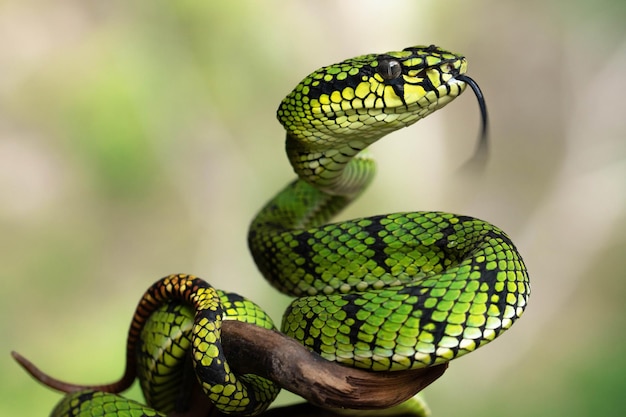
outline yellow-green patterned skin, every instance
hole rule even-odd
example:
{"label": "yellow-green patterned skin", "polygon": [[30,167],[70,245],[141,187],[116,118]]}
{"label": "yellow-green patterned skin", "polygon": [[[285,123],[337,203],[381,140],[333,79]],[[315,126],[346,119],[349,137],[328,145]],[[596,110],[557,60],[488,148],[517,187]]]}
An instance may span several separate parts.
{"label": "yellow-green patterned skin", "polygon": [[147,403],[162,412],[174,411],[175,402],[188,393],[185,377],[185,365],[186,355],[190,349],[193,371],[204,392],[220,411],[227,414],[253,415],[264,411],[276,397],[280,389],[273,382],[254,375],[237,375],[232,372],[220,343],[222,320],[232,319],[254,324],[269,329],[274,329],[273,321],[255,304],[239,295],[216,290],[201,279],[181,274],[168,276],[154,284],[143,296],[137,309],[131,328],[141,329],[139,339],[136,343],[129,336],[129,345],[138,346],[137,372]]}
{"label": "yellow-green patterned skin", "polygon": [[366,55],[347,60],[339,64],[321,68],[304,79],[281,103],[276,115],[287,131],[286,150],[291,163],[299,178],[332,195],[352,195],[361,191],[372,176],[373,161],[366,157],[352,158],[380,138],[393,131],[411,124],[449,103],[465,89],[466,83],[454,79],[454,75],[464,73],[467,67],[465,58],[433,46],[427,47],[417,46],[402,51]]}
{"label": "yellow-green patterned skin", "polygon": [[[149,407],[163,413],[185,410],[185,403],[190,393],[190,375],[194,375],[204,392],[220,411],[226,414],[255,415],[265,410],[275,399],[280,389],[273,382],[255,375],[237,375],[233,373],[221,346],[221,325],[223,320],[238,320],[270,329],[274,328],[273,322],[265,312],[252,302],[236,294],[216,290],[203,280],[189,275],[180,274],[168,276],[156,282],[144,294],[137,307],[130,327],[127,344],[127,368],[123,379],[115,386],[126,386],[137,376]],[[90,398],[71,393],[72,400],[65,399],[53,413],[52,417],[67,417],[79,412],[87,412],[89,404],[78,403],[72,407],[77,398]],[[98,395],[97,398],[107,401],[110,408],[124,401],[119,397]],[[98,402],[89,401],[94,407],[93,415],[99,415],[100,406]],[[104,390],[116,392],[120,389],[104,386]],[[143,413],[149,408],[141,408]],[[120,417],[127,414],[120,412]]]}
{"label": "yellow-green patterned skin", "polygon": [[165,417],[167,414],[159,412],[152,408],[124,398],[119,395],[103,392],[87,390],[73,393],[67,395],[60,401],[52,412],[51,416],[82,417]]}
{"label": "yellow-green patterned skin", "polygon": [[523,313],[530,291],[527,272],[520,255],[507,235],[491,224],[471,217],[438,212],[417,212],[388,214],[327,225],[328,221],[363,191],[374,175],[374,162],[364,149],[388,133],[413,123],[450,102],[464,90],[466,83],[455,78],[467,70],[465,58],[430,45],[378,55],[366,55],[318,70],[303,80],[283,101],[278,110],[278,118],[287,130],[286,147],[290,161],[298,177],[265,206],[254,220],[249,233],[249,245],[256,262],[264,276],[279,290],[298,297],[284,314],[282,331],[331,360],[355,367],[374,370],[412,369],[446,362],[467,353],[492,340],[509,327]]}
{"label": "yellow-green patterned skin", "polygon": [[[147,404],[163,412],[173,412],[177,403],[184,402],[190,391],[189,375],[194,375],[191,365],[186,359],[192,344],[193,324],[195,312],[189,304],[182,304],[177,300],[169,300],[166,304],[159,308],[147,318],[137,342],[137,375]],[[257,325],[269,329],[275,328],[271,318],[254,303],[237,294],[215,290],[220,300],[224,320],[236,320]],[[278,388],[272,383],[262,378],[251,375],[244,375],[238,377],[252,387],[262,408],[270,404],[278,393]],[[241,391],[240,387],[225,388],[222,392],[229,392],[234,389]],[[216,380],[209,380],[206,386],[216,384]],[[226,401],[222,396],[215,401]],[[246,395],[244,390],[240,395]],[[212,385],[210,390],[215,391]]]}
{"label": "yellow-green patterned skin", "polygon": [[[530,290],[526,267],[511,240],[499,228],[476,218],[439,212],[416,212],[387,214],[331,224],[326,223],[367,188],[376,167],[366,148],[387,134],[411,124],[449,103],[464,91],[467,83],[456,78],[467,70],[466,58],[433,46],[416,46],[397,52],[365,55],[319,69],[304,79],[282,102],[276,115],[287,131],[286,152],[298,177],[268,202],[251,223],[247,243],[262,274],[279,290],[297,297],[284,314],[282,331],[329,360],[373,371],[411,369],[447,362],[486,344],[511,326],[525,309]],[[148,404],[159,412],[111,394],[87,391],[67,395],[53,413],[53,417],[149,416],[172,412],[188,391],[185,377],[192,369],[206,394],[224,414],[254,415],[264,411],[278,393],[278,387],[259,377],[233,375],[219,344],[221,320],[237,319],[272,328],[271,320],[254,304],[238,296],[221,293],[195,277],[175,274],[156,283],[142,298],[129,333],[127,375],[138,375]],[[415,416],[428,413],[420,401]],[[193,366],[184,360],[191,349]]]}

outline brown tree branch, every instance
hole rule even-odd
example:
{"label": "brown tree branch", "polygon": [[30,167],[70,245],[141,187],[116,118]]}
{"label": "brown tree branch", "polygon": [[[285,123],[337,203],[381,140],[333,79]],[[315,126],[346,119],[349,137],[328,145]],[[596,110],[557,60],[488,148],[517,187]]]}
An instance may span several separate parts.
{"label": "brown tree branch", "polygon": [[[442,375],[447,368],[447,364],[407,371],[395,371],[373,372],[344,366],[324,359],[316,353],[310,351],[295,340],[277,331],[269,330],[250,324],[229,320],[222,323],[222,346],[233,370],[242,374],[253,373],[274,381],[283,388],[308,400],[312,404],[277,408],[262,414],[266,417],[288,416],[293,417],[335,417],[335,413],[315,406],[327,408],[377,409],[394,406],[412,397]],[[196,383],[192,390],[190,407],[187,412],[174,414],[178,417],[215,417],[220,416]],[[13,352],[13,357],[36,379],[43,384],[57,389],[65,383],[49,376],[19,354]],[[80,386],[70,385],[75,388]]]}
{"label": "brown tree branch", "polygon": [[[301,404],[272,408],[261,415],[261,417],[346,417],[346,415],[336,413],[331,410],[318,407],[309,403],[301,403]],[[394,414],[394,417],[415,417],[415,414]],[[218,417],[213,415],[210,417]]]}
{"label": "brown tree branch", "polygon": [[310,351],[297,341],[278,332],[265,329],[249,324],[233,321],[224,321],[222,329],[222,344],[232,367],[241,373],[254,373],[275,381],[282,387],[301,396],[313,404],[323,407],[337,408],[370,409],[387,408],[398,404],[412,397],[442,375],[447,367],[447,364],[407,371],[373,372],[344,366],[324,359],[316,353]]}

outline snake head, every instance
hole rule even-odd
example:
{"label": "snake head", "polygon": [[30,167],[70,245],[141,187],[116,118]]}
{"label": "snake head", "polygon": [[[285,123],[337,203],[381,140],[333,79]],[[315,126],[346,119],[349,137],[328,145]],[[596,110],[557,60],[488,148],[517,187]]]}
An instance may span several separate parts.
{"label": "snake head", "polygon": [[466,72],[467,64],[465,57],[432,45],[408,47],[401,51],[364,55],[346,60],[340,63],[321,68],[304,78],[282,102],[276,114],[289,135],[313,148],[322,148],[342,137],[358,137],[364,148],[389,132],[411,124],[449,103],[464,90],[466,83],[454,78]]}

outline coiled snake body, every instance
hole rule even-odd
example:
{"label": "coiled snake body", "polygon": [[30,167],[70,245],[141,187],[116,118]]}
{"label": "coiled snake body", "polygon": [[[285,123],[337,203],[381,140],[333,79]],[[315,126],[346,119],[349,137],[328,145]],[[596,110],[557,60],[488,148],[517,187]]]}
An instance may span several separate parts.
{"label": "coiled snake body", "polygon": [[[451,102],[467,85],[465,58],[433,46],[417,46],[394,52],[361,56],[317,70],[303,80],[281,103],[277,115],[287,132],[286,151],[298,178],[272,199],[254,219],[248,235],[249,248],[262,274],[279,290],[297,297],[285,313],[281,330],[329,360],[374,371],[412,369],[446,362],[472,351],[497,337],[523,313],[530,291],[526,267],[510,239],[498,227],[474,218],[439,212],[417,212],[388,214],[326,225],[327,221],[362,192],[372,179],[375,164],[365,149],[388,133],[411,124]],[[219,336],[219,322],[224,318],[243,320],[272,329],[271,320],[252,303],[240,297],[221,293],[194,277],[178,275],[157,282],[143,297],[130,330],[129,362],[137,358],[137,370],[149,404],[164,412],[170,411],[171,392],[182,379],[186,350],[192,349],[194,369],[204,389],[219,409],[226,413],[255,414],[265,409],[279,391],[270,381],[255,376],[237,377],[232,373],[215,339]],[[55,416],[95,415],[88,407],[96,403],[114,410],[136,408],[147,415],[153,412],[108,393],[81,392],[67,396],[55,412]],[[191,300],[191,307],[176,300]]]}

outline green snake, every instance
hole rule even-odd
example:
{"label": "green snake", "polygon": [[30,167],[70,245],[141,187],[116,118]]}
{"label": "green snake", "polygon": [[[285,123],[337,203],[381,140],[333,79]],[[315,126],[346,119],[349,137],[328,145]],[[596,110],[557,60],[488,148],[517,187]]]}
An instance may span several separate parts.
{"label": "green snake", "polygon": [[[276,115],[286,130],[286,153],[298,178],[273,197],[254,219],[249,230],[248,243],[255,262],[266,279],[279,290],[296,297],[285,313],[281,330],[330,361],[374,371],[405,370],[445,363],[492,341],[522,315],[531,289],[524,261],[507,235],[495,226],[476,218],[440,212],[393,213],[330,224],[326,222],[363,192],[375,173],[374,162],[366,148],[387,134],[413,123],[451,102],[474,82],[466,75],[466,58],[431,45],[410,47],[398,52],[364,55],[319,69],[302,80],[280,105]],[[273,401],[280,387],[257,375],[236,375],[230,368],[219,343],[220,321],[233,318],[273,329],[272,321],[257,305],[237,295],[220,292],[196,277],[175,274],[158,281],[142,297],[129,331],[126,375],[119,383],[97,388],[116,392],[138,376],[148,404],[159,412],[111,393],[88,390],[68,394],[52,413],[54,417],[110,415],[162,415],[173,410],[189,369],[193,369],[204,392],[223,413],[250,415],[261,413]]]}

